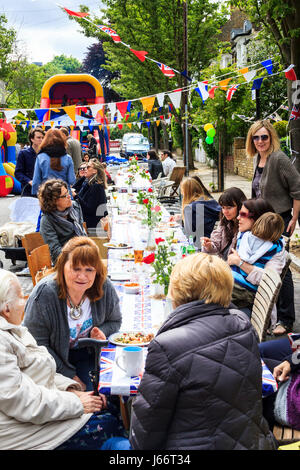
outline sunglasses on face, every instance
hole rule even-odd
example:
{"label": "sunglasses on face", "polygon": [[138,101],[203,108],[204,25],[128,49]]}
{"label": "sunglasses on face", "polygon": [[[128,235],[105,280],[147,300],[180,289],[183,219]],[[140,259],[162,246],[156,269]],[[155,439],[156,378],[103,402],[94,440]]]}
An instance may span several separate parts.
{"label": "sunglasses on face", "polygon": [[78,171],[84,171],[88,168],[84,167],[82,167],[78,169],[80,170]]}
{"label": "sunglasses on face", "polygon": [[246,213],[245,211],[239,211],[239,216],[242,218],[253,218],[253,214],[249,212],[250,213]]}
{"label": "sunglasses on face", "polygon": [[256,135],[252,137],[252,140],[255,141],[260,141],[258,140],[267,141],[269,139],[269,135],[262,135],[260,136]]}

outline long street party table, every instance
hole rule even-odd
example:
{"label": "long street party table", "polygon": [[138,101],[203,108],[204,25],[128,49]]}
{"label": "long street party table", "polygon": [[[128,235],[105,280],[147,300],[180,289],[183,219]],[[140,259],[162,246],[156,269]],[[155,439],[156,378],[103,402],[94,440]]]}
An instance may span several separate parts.
{"label": "long street party table", "polygon": [[[108,248],[108,274],[112,281],[119,296],[122,321],[120,332],[131,332],[156,333],[170,311],[170,304],[168,300],[154,297],[155,287],[150,276],[153,269],[147,264],[135,264],[134,260],[127,260],[123,257],[133,252],[134,247],[144,248],[144,256],[148,254],[145,250],[148,232],[147,228],[142,226],[138,211],[138,207],[131,196],[126,193],[118,193],[118,197],[115,203],[118,207],[112,208],[112,235],[110,245],[127,244],[129,248],[125,249],[120,248]],[[102,349],[100,363],[99,393],[128,396],[136,395],[142,374],[137,377],[128,377],[123,370],[118,367],[116,360],[122,353],[123,347],[109,342],[108,346]],[[181,257],[180,245],[186,244],[186,239],[179,225],[172,227],[168,226],[169,214],[166,210],[162,209],[163,214],[161,224],[154,232],[156,237],[163,237],[165,232],[169,234],[172,229],[174,241],[178,241],[172,248],[177,254],[178,258]],[[139,292],[135,294],[124,292],[124,281],[138,282],[140,286]],[[143,350],[145,362],[148,349],[144,346]]]}

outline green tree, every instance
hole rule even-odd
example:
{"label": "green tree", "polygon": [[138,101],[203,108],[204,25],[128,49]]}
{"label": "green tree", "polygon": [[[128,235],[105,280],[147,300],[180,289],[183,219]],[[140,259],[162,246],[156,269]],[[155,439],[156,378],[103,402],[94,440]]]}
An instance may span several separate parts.
{"label": "green tree", "polygon": [[52,64],[54,68],[60,69],[63,70],[63,73],[71,74],[72,73],[80,73],[82,70],[82,65],[80,61],[72,56],[68,57],[63,54],[59,56],[55,56],[52,61],[48,62],[47,65],[48,66]]}
{"label": "green tree", "polygon": [[1,44],[0,51],[0,79],[4,81],[9,73],[12,60],[10,55],[13,51],[16,39],[16,31],[12,28],[7,28],[7,20],[5,15],[0,15],[0,46]]}
{"label": "green tree", "polygon": [[[277,47],[280,54],[283,69],[294,63],[297,77],[300,78],[300,25],[299,0],[230,0],[231,5],[237,6],[248,13],[252,21],[261,26],[263,30],[272,40]],[[292,147],[297,157],[296,164],[298,171],[300,171],[300,120],[292,120],[290,124]],[[295,82],[297,89],[292,89],[292,82],[287,80],[287,94],[291,111],[293,102],[299,106],[300,97],[299,96],[299,81]]]}

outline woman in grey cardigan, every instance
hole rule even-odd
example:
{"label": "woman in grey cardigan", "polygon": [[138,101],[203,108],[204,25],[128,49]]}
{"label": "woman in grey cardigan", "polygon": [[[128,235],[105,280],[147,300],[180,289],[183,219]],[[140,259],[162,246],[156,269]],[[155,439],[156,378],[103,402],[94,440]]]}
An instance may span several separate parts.
{"label": "woman in grey cardigan", "polygon": [[80,205],[76,202],[71,200],[67,185],[64,181],[56,179],[50,179],[41,185],[38,192],[38,196],[42,212],[40,227],[40,232],[44,240],[49,246],[52,262],[55,264],[63,246],[68,240],[75,236],[85,236],[86,233],[83,227],[83,217]]}
{"label": "woman in grey cardigan", "polygon": [[[290,237],[293,233],[298,219],[300,208],[300,176],[297,170],[290,160],[280,149],[280,141],[275,129],[267,119],[253,123],[248,132],[246,144],[246,152],[248,156],[254,157],[254,174],[252,182],[252,198],[264,198],[271,204],[276,213],[280,214],[284,221],[285,225],[285,230],[284,235]],[[291,330],[295,319],[294,298],[294,290],[292,276],[289,269],[283,281],[277,305],[277,323],[273,331],[274,336],[283,335]]]}
{"label": "woman in grey cardigan", "polygon": [[89,237],[74,237],[64,246],[54,269],[54,274],[42,279],[34,288],[27,302],[25,310],[24,324],[36,340],[38,344],[46,347],[55,360],[58,372],[79,382],[84,390],[92,390],[92,385],[88,372],[94,368],[94,355],[84,348],[78,349],[78,338],[89,337],[104,340],[109,336],[119,330],[121,323],[121,315],[118,296],[110,280],[106,278],[106,270],[101,260],[97,246]]}

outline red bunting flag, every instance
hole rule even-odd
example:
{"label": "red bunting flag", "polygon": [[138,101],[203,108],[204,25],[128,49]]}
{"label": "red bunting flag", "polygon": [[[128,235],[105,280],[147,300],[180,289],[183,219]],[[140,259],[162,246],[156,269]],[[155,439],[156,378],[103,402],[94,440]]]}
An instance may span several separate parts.
{"label": "red bunting flag", "polygon": [[294,105],[291,112],[290,119],[291,120],[296,120],[300,119],[300,109],[296,106],[298,105]]}
{"label": "red bunting flag", "polygon": [[130,48],[130,51],[134,54],[143,62],[144,62],[146,58],[145,56],[149,53],[146,51],[138,51]]}
{"label": "red bunting flag", "polygon": [[120,36],[112,29],[105,25],[97,25],[98,28],[105,33],[111,36],[111,37],[115,43],[121,42]]}
{"label": "red bunting flag", "polygon": [[297,80],[297,78],[296,74],[294,70],[294,66],[293,64],[288,67],[288,68],[284,70],[286,78],[289,80],[293,81]]}
{"label": "red bunting flag", "polygon": [[66,9],[68,8],[63,7],[63,8],[70,16],[83,17],[89,16],[89,13],[85,12],[76,12]]}
{"label": "red bunting flag", "polygon": [[128,102],[129,101],[125,101],[123,102],[117,102],[116,104],[117,108],[120,112],[123,118],[126,112],[127,112]]}
{"label": "red bunting flag", "polygon": [[214,99],[215,89],[219,88],[217,86],[213,86],[208,92],[210,98],[213,99]]}

